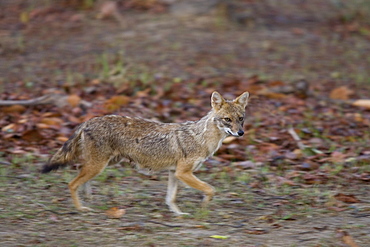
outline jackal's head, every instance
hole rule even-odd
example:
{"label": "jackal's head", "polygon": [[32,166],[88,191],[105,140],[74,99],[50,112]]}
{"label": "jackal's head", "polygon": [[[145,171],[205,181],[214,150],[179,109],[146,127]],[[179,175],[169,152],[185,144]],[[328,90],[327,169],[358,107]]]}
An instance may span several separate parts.
{"label": "jackal's head", "polygon": [[213,110],[213,118],[216,124],[219,129],[224,131],[228,135],[236,136],[238,137],[244,135],[243,127],[245,116],[245,108],[248,103],[249,93],[245,92],[238,97],[232,101],[225,100],[218,92],[214,91],[211,97],[211,103]]}

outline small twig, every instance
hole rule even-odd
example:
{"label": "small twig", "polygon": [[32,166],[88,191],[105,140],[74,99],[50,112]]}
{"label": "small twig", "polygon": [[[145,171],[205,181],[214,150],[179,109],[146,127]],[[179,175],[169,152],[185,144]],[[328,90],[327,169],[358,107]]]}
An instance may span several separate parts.
{"label": "small twig", "polygon": [[40,211],[37,213],[35,214],[37,215],[41,213],[46,211],[50,212],[54,214],[61,215],[68,215],[79,214],[76,212],[67,212],[63,213],[59,212],[49,209],[45,209],[45,210]]}
{"label": "small twig", "polygon": [[368,213],[366,214],[354,214],[353,217],[356,218],[369,217],[370,217],[370,214]]}
{"label": "small twig", "polygon": [[308,238],[306,239],[301,239],[297,240],[300,242],[311,241],[317,240],[317,238]]}
{"label": "small twig", "polygon": [[183,227],[183,225],[172,225],[164,223],[151,220],[147,220],[145,221],[150,223],[162,225],[164,226],[173,228],[176,227]]}
{"label": "small twig", "polygon": [[298,146],[301,150],[304,150],[306,147],[302,142],[300,138],[295,131],[294,128],[290,128],[289,127],[288,132],[293,138],[296,142]]}
{"label": "small twig", "polygon": [[76,214],[79,214],[76,212],[71,212],[61,213],[50,209],[45,205],[41,203],[33,201],[32,199],[31,202],[33,202],[35,204],[44,208],[45,209],[35,214],[37,215],[41,213],[46,211],[51,212],[58,215]]}
{"label": "small twig", "polygon": [[28,177],[22,177],[12,176],[4,175],[0,175],[0,177],[12,178],[17,179],[24,179]]}
{"label": "small twig", "polygon": [[245,224],[241,223],[238,225],[221,224],[215,223],[211,223],[212,225],[221,226],[235,228],[241,228],[245,226]]}
{"label": "small twig", "polygon": [[235,228],[241,228],[245,226],[246,225],[242,223],[247,222],[248,222],[247,218],[246,220],[237,221],[235,225],[232,225],[220,223],[213,223],[211,222],[210,224],[218,226],[223,226]]}
{"label": "small twig", "polygon": [[48,207],[46,205],[36,202],[32,200],[30,201],[33,202],[33,203],[46,209],[48,209]]}
{"label": "small twig", "polygon": [[12,165],[12,163],[5,161],[0,161],[0,164],[3,165]]}

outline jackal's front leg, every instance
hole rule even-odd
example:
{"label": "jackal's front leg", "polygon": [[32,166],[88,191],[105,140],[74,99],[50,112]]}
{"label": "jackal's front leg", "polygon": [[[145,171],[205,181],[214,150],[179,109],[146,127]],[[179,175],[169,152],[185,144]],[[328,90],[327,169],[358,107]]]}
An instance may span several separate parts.
{"label": "jackal's front leg", "polygon": [[169,206],[170,210],[179,215],[183,215],[188,213],[183,213],[178,207],[175,202],[176,200],[177,191],[178,185],[178,180],[175,176],[175,175],[174,171],[169,170],[168,186],[166,200],[166,204]]}
{"label": "jackal's front leg", "polygon": [[214,188],[210,185],[202,181],[195,176],[194,175],[192,170],[192,166],[190,167],[179,164],[176,171],[175,176],[186,184],[196,189],[204,192],[205,194],[202,205],[204,207],[211,201],[213,197],[215,192]]}

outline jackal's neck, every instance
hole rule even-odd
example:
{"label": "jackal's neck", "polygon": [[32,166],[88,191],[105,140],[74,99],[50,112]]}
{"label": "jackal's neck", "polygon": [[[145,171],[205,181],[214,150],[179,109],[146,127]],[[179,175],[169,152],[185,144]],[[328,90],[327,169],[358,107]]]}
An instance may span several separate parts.
{"label": "jackal's neck", "polygon": [[204,139],[211,138],[212,140],[214,139],[218,139],[222,140],[226,138],[226,133],[218,128],[214,120],[214,113],[212,109],[206,116],[205,116],[198,121],[194,123],[194,127],[197,129],[197,133],[199,133],[199,137],[203,138]]}

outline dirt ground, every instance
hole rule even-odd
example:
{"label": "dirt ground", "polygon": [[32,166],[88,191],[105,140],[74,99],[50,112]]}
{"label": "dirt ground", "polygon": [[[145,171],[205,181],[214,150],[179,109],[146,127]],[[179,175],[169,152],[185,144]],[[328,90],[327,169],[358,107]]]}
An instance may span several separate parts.
{"label": "dirt ground", "polygon": [[[164,80],[179,81],[190,88],[197,84],[201,91],[197,95],[207,97],[214,88],[227,91],[227,96],[238,87],[224,83],[237,78],[242,81],[257,75],[261,80],[290,82],[305,79],[319,96],[311,101],[319,101],[320,97],[328,97],[331,90],[342,85],[350,85],[356,98],[369,98],[370,74],[369,65],[370,39],[368,26],[351,22],[343,24],[330,4],[319,1],[301,1],[282,1],[280,6],[267,1],[236,1],[250,4],[241,22],[216,10],[184,16],[178,15],[174,8],[148,10],[122,9],[123,25],[111,16],[104,19],[96,18],[98,10],[84,10],[73,8],[45,8],[40,2],[3,1],[0,18],[0,90],[2,99],[26,99],[42,95],[50,88],[63,88],[69,93],[80,90],[82,85],[98,78],[114,85],[118,84],[123,77],[139,81],[143,84],[157,80],[161,82],[150,87],[165,87]],[[257,167],[236,170],[236,174],[228,172],[233,163],[215,157],[210,159],[196,175],[216,187],[217,193],[208,210],[200,209],[201,194],[193,189],[182,187],[178,197],[179,207],[191,215],[178,217],[172,214],[165,204],[167,176],[165,172],[150,177],[142,175],[127,165],[112,167],[93,181],[93,200],[85,202],[96,211],[88,213],[78,213],[72,206],[67,186],[75,172],[68,169],[41,176],[38,171],[56,147],[34,145],[8,154],[8,150],[0,150],[0,246],[262,246],[270,247],[289,246],[370,246],[370,180],[352,180],[336,175],[326,183],[296,184],[292,186],[279,186],[270,182],[269,177],[274,171],[266,167],[267,162],[255,162]],[[269,106],[261,99],[255,99],[251,113],[280,106],[278,101],[272,101],[275,105]],[[333,196],[339,193],[356,196],[357,202],[339,205]],[[126,213],[121,218],[111,219],[105,210],[115,207],[125,209]],[[200,112],[194,113],[195,119],[206,112],[208,99],[189,101],[200,105]],[[369,155],[369,142],[365,140],[346,145],[360,146],[361,154]],[[369,119],[369,112],[363,109],[362,118]],[[254,186],[256,181],[268,181],[262,185]],[[6,146],[6,140],[1,140],[1,148]],[[201,84],[214,79],[214,84]],[[343,115],[354,110],[346,108]],[[192,116],[194,108],[185,116]],[[361,165],[368,167],[368,160]],[[127,90],[117,85],[118,90]],[[370,131],[363,130],[367,137]],[[32,109],[25,113],[32,115]],[[254,115],[252,121],[259,121]],[[116,72],[111,66],[117,66]]]}
{"label": "dirt ground", "polygon": [[[284,206],[287,201],[294,201],[300,192],[298,187],[294,193],[280,194],[271,186],[261,192],[239,182],[223,180],[219,181],[210,179],[206,176],[199,176],[217,188],[217,195],[208,212],[199,211],[200,194],[189,188],[182,189],[178,199],[180,207],[191,216],[175,217],[167,208],[164,202],[166,187],[166,175],[160,176],[155,180],[134,176],[123,176],[119,173],[104,182],[100,180],[94,183],[94,198],[90,205],[97,211],[89,213],[77,213],[72,207],[67,189],[66,177],[71,178],[71,171],[55,174],[42,179],[34,172],[19,174],[10,171],[2,183],[7,185],[1,187],[1,246],[158,246],[347,246],[342,242],[338,229],[348,231],[359,246],[367,246],[369,239],[369,208],[368,203],[369,185],[355,185],[350,189],[340,189],[341,192],[355,193],[363,202],[354,204],[348,210],[341,212],[330,211],[320,208],[305,207],[298,199],[292,205]],[[126,214],[120,219],[110,219],[105,213],[105,209],[118,206],[126,209]],[[316,195],[323,194],[336,186],[316,186],[313,190]],[[304,200],[321,200],[308,194]],[[216,235],[226,239],[211,238]],[[276,219],[279,214],[284,214],[280,219]]]}

